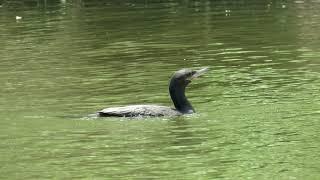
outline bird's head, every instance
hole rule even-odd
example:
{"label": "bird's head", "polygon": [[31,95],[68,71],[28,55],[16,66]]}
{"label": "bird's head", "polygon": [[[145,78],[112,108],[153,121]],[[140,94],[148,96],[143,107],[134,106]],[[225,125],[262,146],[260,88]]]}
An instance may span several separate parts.
{"label": "bird's head", "polygon": [[171,79],[171,81],[173,81],[181,86],[186,86],[194,79],[202,75],[208,71],[209,69],[210,68],[206,67],[199,70],[186,69],[182,69],[174,73]]}

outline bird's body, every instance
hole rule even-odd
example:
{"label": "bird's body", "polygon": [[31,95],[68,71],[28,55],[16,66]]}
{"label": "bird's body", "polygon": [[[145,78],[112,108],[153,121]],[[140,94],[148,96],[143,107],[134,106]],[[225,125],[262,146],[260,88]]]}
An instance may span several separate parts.
{"label": "bird's body", "polygon": [[174,104],[175,108],[157,105],[133,105],[117,107],[106,108],[98,112],[98,117],[108,117],[112,116],[119,117],[129,117],[150,116],[154,117],[159,116],[177,116],[185,114],[190,114],[195,112],[195,111],[191,104],[187,99],[185,95],[185,89],[191,80],[201,75],[206,72],[209,68],[206,68],[196,71],[188,69],[182,69],[174,73],[170,81],[169,90],[170,96]]}
{"label": "bird's body", "polygon": [[100,117],[101,116],[108,116],[127,117],[131,117],[148,116],[152,117],[163,116],[178,116],[183,114],[172,108],[165,106],[147,104],[145,105],[133,105],[118,107],[113,107],[104,109],[98,112]]}

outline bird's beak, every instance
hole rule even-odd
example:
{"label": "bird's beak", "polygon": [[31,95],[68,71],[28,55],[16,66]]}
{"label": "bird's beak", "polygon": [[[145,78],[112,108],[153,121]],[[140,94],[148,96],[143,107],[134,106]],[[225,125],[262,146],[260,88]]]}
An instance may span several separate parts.
{"label": "bird's beak", "polygon": [[190,77],[190,81],[191,80],[200,76],[206,73],[209,69],[209,67],[206,67],[199,70],[196,70],[194,74]]}

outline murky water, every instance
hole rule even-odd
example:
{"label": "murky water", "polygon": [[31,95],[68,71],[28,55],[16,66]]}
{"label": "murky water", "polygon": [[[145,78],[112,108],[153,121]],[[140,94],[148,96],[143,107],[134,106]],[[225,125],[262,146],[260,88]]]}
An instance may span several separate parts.
{"label": "murky water", "polygon": [[[106,2],[89,0],[72,2],[6,1],[0,1],[0,126],[0,179],[201,179],[320,179],[320,141],[319,137],[320,101],[319,95],[320,81],[320,1],[252,1],[248,2],[236,0],[214,1],[138,1]],[[106,107],[121,105],[153,103],[172,106],[168,93],[168,81],[173,72],[184,67],[199,67],[208,66],[212,69],[207,75],[195,81],[188,87],[187,95],[197,111],[196,115],[174,118],[121,119],[117,118],[90,119],[85,116]]]}

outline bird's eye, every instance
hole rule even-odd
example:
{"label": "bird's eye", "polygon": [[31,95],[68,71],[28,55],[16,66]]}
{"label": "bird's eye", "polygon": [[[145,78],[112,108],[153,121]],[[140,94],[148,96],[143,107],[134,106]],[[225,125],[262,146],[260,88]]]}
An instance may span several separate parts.
{"label": "bird's eye", "polygon": [[189,76],[193,76],[195,73],[195,71],[193,71],[188,74]]}

